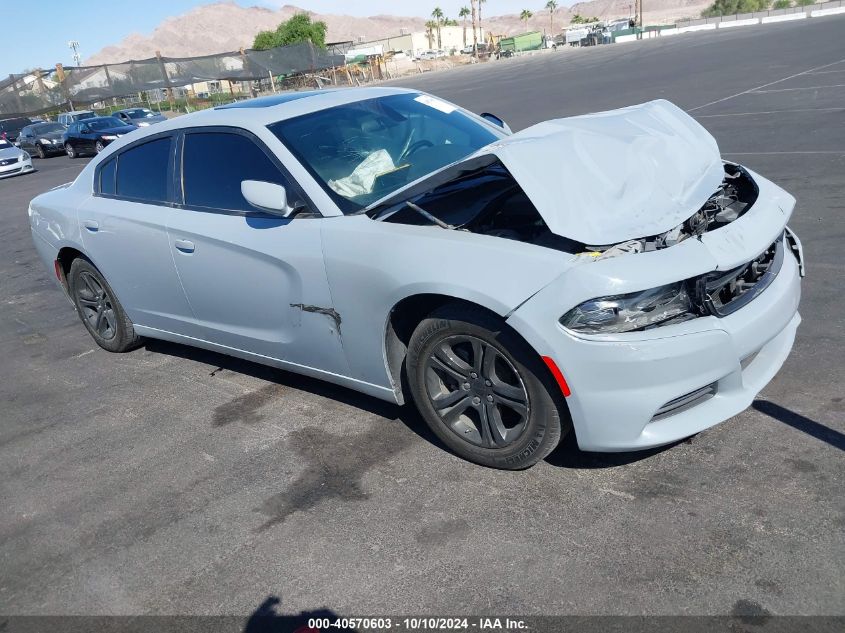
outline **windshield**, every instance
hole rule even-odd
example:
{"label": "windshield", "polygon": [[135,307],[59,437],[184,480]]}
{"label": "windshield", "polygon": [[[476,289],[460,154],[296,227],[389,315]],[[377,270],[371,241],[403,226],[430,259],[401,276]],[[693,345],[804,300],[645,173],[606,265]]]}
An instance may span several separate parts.
{"label": "windshield", "polygon": [[32,127],[33,131],[36,135],[40,135],[47,134],[55,132],[64,132],[65,128],[61,124],[55,123],[48,123]]}
{"label": "windshield", "polygon": [[98,118],[87,122],[87,125],[93,130],[101,130],[118,127],[123,127],[125,124],[118,119],[113,117],[104,117],[102,118]]}
{"label": "windshield", "polygon": [[96,117],[96,114],[92,112],[87,112],[89,113],[83,113],[77,114],[73,116],[73,120],[77,121]]}
{"label": "windshield", "polygon": [[345,213],[357,211],[417,179],[463,158],[499,138],[486,124],[475,121],[448,103],[427,95],[403,94],[361,101],[334,107],[271,124],[269,128],[299,160]]}
{"label": "windshield", "polygon": [[145,118],[154,117],[155,113],[148,109],[142,108],[131,110],[125,110],[124,113],[128,116],[133,119],[140,118]]}

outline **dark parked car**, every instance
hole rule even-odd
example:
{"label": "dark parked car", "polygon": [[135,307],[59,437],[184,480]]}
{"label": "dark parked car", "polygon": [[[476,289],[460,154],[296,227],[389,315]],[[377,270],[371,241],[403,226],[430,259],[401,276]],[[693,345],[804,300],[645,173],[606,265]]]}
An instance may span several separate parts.
{"label": "dark parked car", "polygon": [[58,123],[42,122],[26,126],[22,129],[18,138],[18,143],[19,147],[44,159],[50,155],[64,152],[63,137],[65,130],[64,126]]}
{"label": "dark parked car", "polygon": [[141,127],[145,127],[155,123],[166,121],[166,117],[147,108],[137,107],[112,112],[112,116],[119,118],[123,123],[134,125]]}
{"label": "dark parked car", "polygon": [[137,129],[136,126],[126,124],[114,117],[94,117],[71,123],[63,136],[63,146],[69,158],[75,158],[83,153],[99,153],[112,141]]}
{"label": "dark parked car", "polygon": [[0,139],[5,139],[15,144],[22,128],[33,123],[33,121],[26,117],[19,117],[15,118],[0,120]]}

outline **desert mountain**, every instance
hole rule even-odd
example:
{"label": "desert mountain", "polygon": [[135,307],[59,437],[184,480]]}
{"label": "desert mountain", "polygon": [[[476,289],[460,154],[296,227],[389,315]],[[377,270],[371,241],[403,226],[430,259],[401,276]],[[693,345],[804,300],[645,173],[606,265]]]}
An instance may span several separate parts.
{"label": "desert mountain", "polygon": [[[148,35],[132,34],[116,44],[105,48],[85,60],[86,65],[109,63],[153,57],[158,49],[166,57],[183,57],[231,51],[250,46],[257,31],[272,29],[296,13],[307,12],[315,19],[326,22],[328,29],[327,41],[365,41],[398,34],[402,28],[410,31],[423,30],[426,18],[385,15],[366,17],[314,13],[298,7],[286,5],[277,10],[260,7],[243,7],[232,2],[220,2],[198,7],[181,15],[167,18]],[[555,16],[555,31],[568,24],[571,15],[594,16],[604,19],[629,16],[634,0],[591,0],[558,9]],[[526,26],[517,15],[488,15],[489,7],[484,6],[481,26],[495,34],[512,34],[532,30],[550,30],[549,11],[537,7]],[[709,2],[699,0],[648,0],[646,23],[661,23],[684,17],[697,16]]]}

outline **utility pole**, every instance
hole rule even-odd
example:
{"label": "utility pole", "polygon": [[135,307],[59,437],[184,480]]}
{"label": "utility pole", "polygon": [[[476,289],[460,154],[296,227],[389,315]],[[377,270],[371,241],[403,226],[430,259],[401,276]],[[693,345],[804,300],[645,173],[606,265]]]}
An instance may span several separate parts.
{"label": "utility pole", "polygon": [[79,52],[79,42],[75,40],[71,40],[67,42],[67,46],[73,50],[73,58],[77,67],[81,66],[80,65],[81,59]]}

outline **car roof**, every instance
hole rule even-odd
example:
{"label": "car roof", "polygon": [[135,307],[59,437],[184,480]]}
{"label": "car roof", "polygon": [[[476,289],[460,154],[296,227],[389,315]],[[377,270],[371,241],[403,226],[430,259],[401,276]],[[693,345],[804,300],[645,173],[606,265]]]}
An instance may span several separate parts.
{"label": "car roof", "polygon": [[[229,105],[238,107],[217,107],[182,115],[133,132],[130,138],[134,141],[145,136],[195,126],[226,126],[250,128],[267,125],[283,120],[329,108],[354,102],[400,94],[419,94],[418,90],[380,86],[376,87],[344,88],[294,92],[243,101]],[[301,97],[291,95],[306,95]]]}

